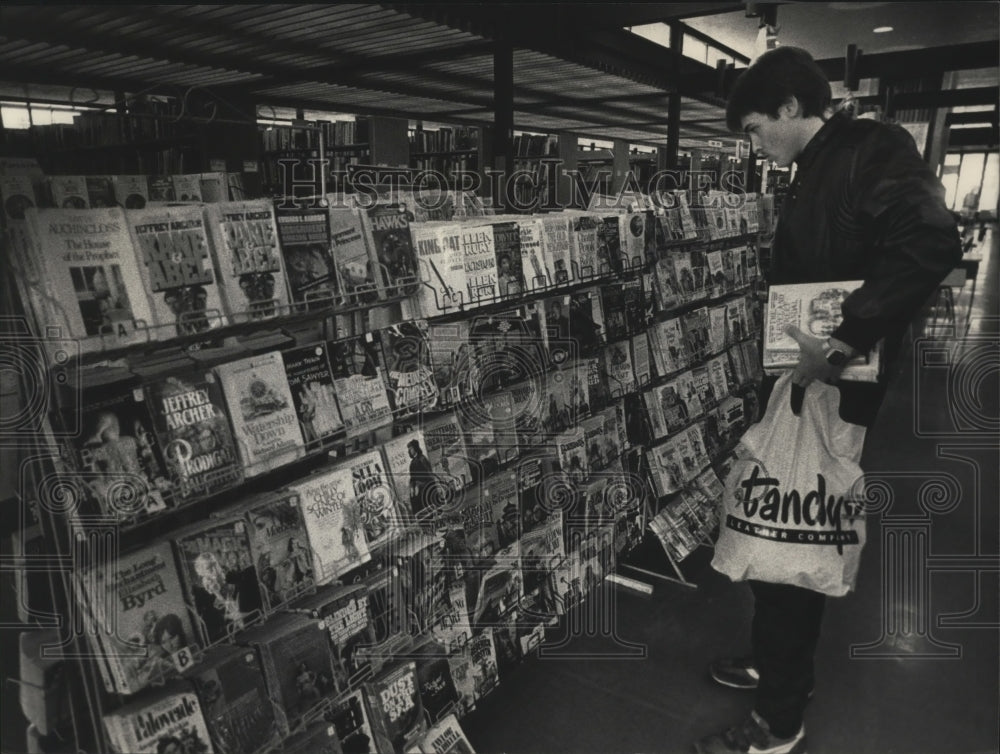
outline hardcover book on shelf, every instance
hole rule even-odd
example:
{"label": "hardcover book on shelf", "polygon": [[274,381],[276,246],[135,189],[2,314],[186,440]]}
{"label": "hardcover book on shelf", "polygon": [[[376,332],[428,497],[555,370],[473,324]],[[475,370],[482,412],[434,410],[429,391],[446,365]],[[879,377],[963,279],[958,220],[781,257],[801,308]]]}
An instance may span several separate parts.
{"label": "hardcover book on shelf", "polygon": [[[842,305],[846,298],[864,283],[859,280],[820,283],[810,283],[769,286],[765,318],[763,353],[763,366],[766,374],[778,374],[797,365],[800,352],[797,342],[784,332],[786,327],[793,326],[814,337],[824,339],[830,336],[842,321]],[[876,382],[880,371],[882,342],[880,341],[869,354],[862,354],[851,359],[841,373],[840,378],[849,381]]]}
{"label": "hardcover book on shelf", "polygon": [[431,463],[431,468],[440,481],[456,491],[463,489],[472,481],[462,430],[455,412],[451,412],[442,416],[427,420],[424,424],[423,430],[426,443],[426,455]]}
{"label": "hardcover book on shelf", "polygon": [[364,700],[362,689],[355,689],[345,696],[340,696],[333,704],[329,712],[325,713],[325,719],[331,722],[335,727],[336,733],[344,752],[375,752],[375,742]]}
{"label": "hardcover book on shelf", "polygon": [[173,535],[179,570],[189,605],[194,608],[206,643],[215,643],[228,638],[260,617],[263,604],[246,522],[242,517],[232,517],[210,520],[186,527]]}
{"label": "hardcover book on shelf", "polygon": [[137,550],[121,554],[115,563],[84,568],[74,573],[75,586],[81,609],[87,613],[95,630],[87,634],[91,648],[107,669],[108,692],[133,694],[150,685],[159,685],[186,669],[194,662],[194,654],[202,643],[191,621],[170,543],[162,541],[152,543]]}
{"label": "hardcover book on shelf", "polygon": [[573,275],[571,247],[571,221],[569,216],[563,213],[552,213],[541,216],[544,253],[551,265],[550,284],[557,286],[565,286],[575,279]]}
{"label": "hardcover book on shelf", "polygon": [[67,426],[80,422],[81,434],[66,440],[66,457],[81,474],[78,493],[79,503],[78,512],[82,514],[100,514],[125,521],[154,515],[175,504],[174,493],[161,446],[155,433],[145,396],[135,376],[123,369],[101,368],[95,371],[85,371],[80,375],[79,392],[69,396]]}
{"label": "hardcover book on shelf", "polygon": [[418,687],[415,662],[408,661],[389,668],[364,685],[365,695],[369,710],[369,717],[379,752],[403,754],[420,741],[427,729]]}
{"label": "hardcover book on shelf", "polygon": [[316,473],[290,485],[290,490],[297,493],[314,558],[313,569],[317,583],[322,584],[328,583],[343,573],[371,560],[360,509],[354,491],[354,481],[349,467],[340,465]]}
{"label": "hardcover book on shelf", "polygon": [[216,371],[225,396],[237,446],[246,479],[290,463],[304,454],[304,442],[287,377],[281,352],[273,351],[217,365]]}
{"label": "hardcover book on shelf", "polygon": [[283,258],[279,247],[272,202],[265,200],[251,200],[240,202],[223,202],[205,205],[206,218],[211,232],[217,271],[229,314],[237,321],[257,321],[288,313],[289,303]]}
{"label": "hardcover book on shelf", "polygon": [[329,345],[329,357],[334,376],[334,383],[338,402],[341,408],[348,439],[360,436],[392,423],[392,411],[387,391],[380,346],[376,340],[377,334],[369,334],[332,341]]}
{"label": "hardcover book on shelf", "polygon": [[333,257],[336,271],[341,289],[348,303],[354,305],[373,302],[384,295],[384,286],[380,284],[381,275],[376,273],[378,262],[373,249],[369,245],[368,236],[361,210],[349,207],[335,206],[335,202],[331,201],[329,211],[329,218]]}
{"label": "hardcover book on shelf", "polygon": [[306,308],[321,308],[334,306],[337,302],[340,292],[333,254],[329,210],[323,207],[296,206],[293,202],[275,204],[275,222],[287,276],[289,293],[293,303],[302,305]]}
{"label": "hardcover book on shelf", "polygon": [[86,176],[71,176],[61,175],[59,176],[49,176],[48,181],[48,186],[53,207],[59,209],[82,210],[90,207],[87,191]]}
{"label": "hardcover book on shelf", "polygon": [[224,323],[224,308],[212,263],[208,235],[201,206],[191,205],[129,210],[126,214],[135,249],[140,263],[141,278],[153,309],[153,323],[163,328],[173,326],[168,330],[159,330],[164,337],[202,332]]}
{"label": "hardcover book on shelf", "polygon": [[354,584],[346,586],[330,585],[319,587],[317,593],[296,601],[289,609],[318,621],[327,633],[334,662],[335,678],[338,688],[344,689],[349,687],[352,678],[361,677],[370,666],[359,649],[375,644],[376,637],[371,618],[368,593],[364,584]]}
{"label": "hardcover book on shelf", "polygon": [[274,744],[281,734],[265,681],[264,672],[256,651],[249,647],[221,646],[209,649],[187,676],[195,686],[214,748],[220,752],[255,752],[269,742]]}
{"label": "hardcover book on shelf", "polygon": [[282,353],[286,377],[307,453],[329,443],[344,430],[344,422],[336,393],[334,376],[330,364],[327,344],[322,341],[286,350]]}
{"label": "hardcover book on shelf", "polygon": [[468,302],[467,295],[465,267],[460,235],[460,225],[455,223],[427,222],[412,224],[410,230],[418,264],[420,286],[417,293],[418,306],[422,316],[431,317],[457,310]]}
{"label": "hardcover book on shelf", "polygon": [[143,696],[118,709],[103,715],[103,723],[113,750],[119,754],[161,754],[172,748],[176,751],[206,753],[213,750],[208,729],[197,693],[188,682],[175,682],[164,688]]}
{"label": "hardcover book on shelf", "polygon": [[192,366],[180,371],[150,375],[144,387],[145,396],[177,501],[184,502],[211,494],[242,482],[242,469],[225,409],[225,401],[219,384],[212,371]]}
{"label": "hardcover book on shelf", "polygon": [[201,185],[201,174],[176,174],[171,176],[174,187],[174,196],[177,201],[188,202],[202,202]]}
{"label": "hardcover book on shelf", "polygon": [[270,493],[265,493],[249,502],[245,514],[249,529],[251,550],[260,586],[265,610],[273,611],[303,593],[314,585],[313,557],[298,497],[287,490]]}
{"label": "hardcover book on shelf", "polygon": [[242,646],[255,648],[259,653],[270,695],[283,714],[278,716],[282,734],[286,736],[310,713],[326,700],[335,696],[337,692],[333,661],[325,628],[315,620],[296,613],[280,613],[271,617],[267,623],[240,634],[236,639]]}
{"label": "hardcover book on shelf", "polygon": [[431,364],[428,326],[426,320],[414,320],[382,328],[379,333],[390,405],[396,418],[419,414],[435,409],[439,403],[439,392]]}
{"label": "hardcover book on shelf", "polygon": [[25,209],[33,267],[41,274],[37,283],[45,305],[37,314],[43,326],[61,328],[61,337],[77,340],[83,352],[147,342],[156,334],[146,328],[154,321],[123,210],[119,208],[82,210],[40,209],[29,207]]}
{"label": "hardcover book on shelf", "polygon": [[404,204],[390,203],[379,201],[362,213],[367,226],[368,236],[372,242],[376,261],[379,270],[378,275],[384,288],[392,295],[411,295],[417,291],[418,284],[417,269],[417,261],[410,234],[410,224],[414,219],[414,215]]}

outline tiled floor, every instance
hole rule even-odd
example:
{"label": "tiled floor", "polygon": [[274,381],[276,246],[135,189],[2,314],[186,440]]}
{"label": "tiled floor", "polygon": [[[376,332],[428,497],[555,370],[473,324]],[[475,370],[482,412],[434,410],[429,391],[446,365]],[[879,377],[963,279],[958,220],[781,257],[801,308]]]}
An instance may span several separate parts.
{"label": "tiled floor", "polygon": [[[806,718],[810,754],[949,754],[998,751],[998,679],[1000,675],[998,472],[998,402],[997,237],[989,233],[980,270],[968,338],[918,338],[867,441],[866,467],[890,484],[893,504],[879,517],[871,520],[856,593],[829,601],[817,658],[817,691]],[[478,752],[689,752],[691,741],[745,715],[753,696],[713,685],[704,667],[717,654],[748,649],[749,590],[713,573],[703,552],[687,568],[700,587],[696,591],[656,580],[651,599],[620,594],[614,611],[617,636],[646,646],[646,659],[598,659],[616,648],[614,640],[577,637],[565,649],[596,654],[591,658],[543,657],[522,664],[462,722]]]}

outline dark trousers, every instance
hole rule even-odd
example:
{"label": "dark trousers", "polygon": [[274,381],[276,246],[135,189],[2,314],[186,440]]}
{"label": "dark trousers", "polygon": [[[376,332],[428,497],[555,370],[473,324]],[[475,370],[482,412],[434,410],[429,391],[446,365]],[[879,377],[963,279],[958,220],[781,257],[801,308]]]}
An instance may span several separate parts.
{"label": "dark trousers", "polygon": [[754,662],[760,676],[755,702],[755,711],[765,720],[776,737],[785,738],[795,735],[802,725],[804,711],[814,684],[814,658],[825,602],[825,595],[795,586],[749,581],[756,602],[752,626],[752,643]]}

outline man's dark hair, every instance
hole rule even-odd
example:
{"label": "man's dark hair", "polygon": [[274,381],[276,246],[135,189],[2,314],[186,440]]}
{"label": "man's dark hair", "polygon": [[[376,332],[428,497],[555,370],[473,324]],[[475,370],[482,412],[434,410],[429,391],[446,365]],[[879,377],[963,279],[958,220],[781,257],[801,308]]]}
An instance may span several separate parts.
{"label": "man's dark hair", "polygon": [[802,108],[802,116],[807,117],[815,116],[822,118],[832,99],[830,84],[822,70],[807,51],[794,47],[779,47],[763,54],[737,78],[728,100],[726,115],[728,128],[732,131],[742,131],[742,117],[755,112],[777,118],[780,107],[791,97],[795,97]]}

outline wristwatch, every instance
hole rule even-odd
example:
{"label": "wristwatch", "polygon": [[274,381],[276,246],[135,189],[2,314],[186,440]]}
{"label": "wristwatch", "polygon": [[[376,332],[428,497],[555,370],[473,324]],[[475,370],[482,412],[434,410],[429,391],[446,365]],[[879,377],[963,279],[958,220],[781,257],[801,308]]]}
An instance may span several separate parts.
{"label": "wristwatch", "polygon": [[824,345],[824,355],[827,362],[832,366],[837,367],[844,367],[850,359],[850,354],[839,347],[831,344],[828,339]]}

